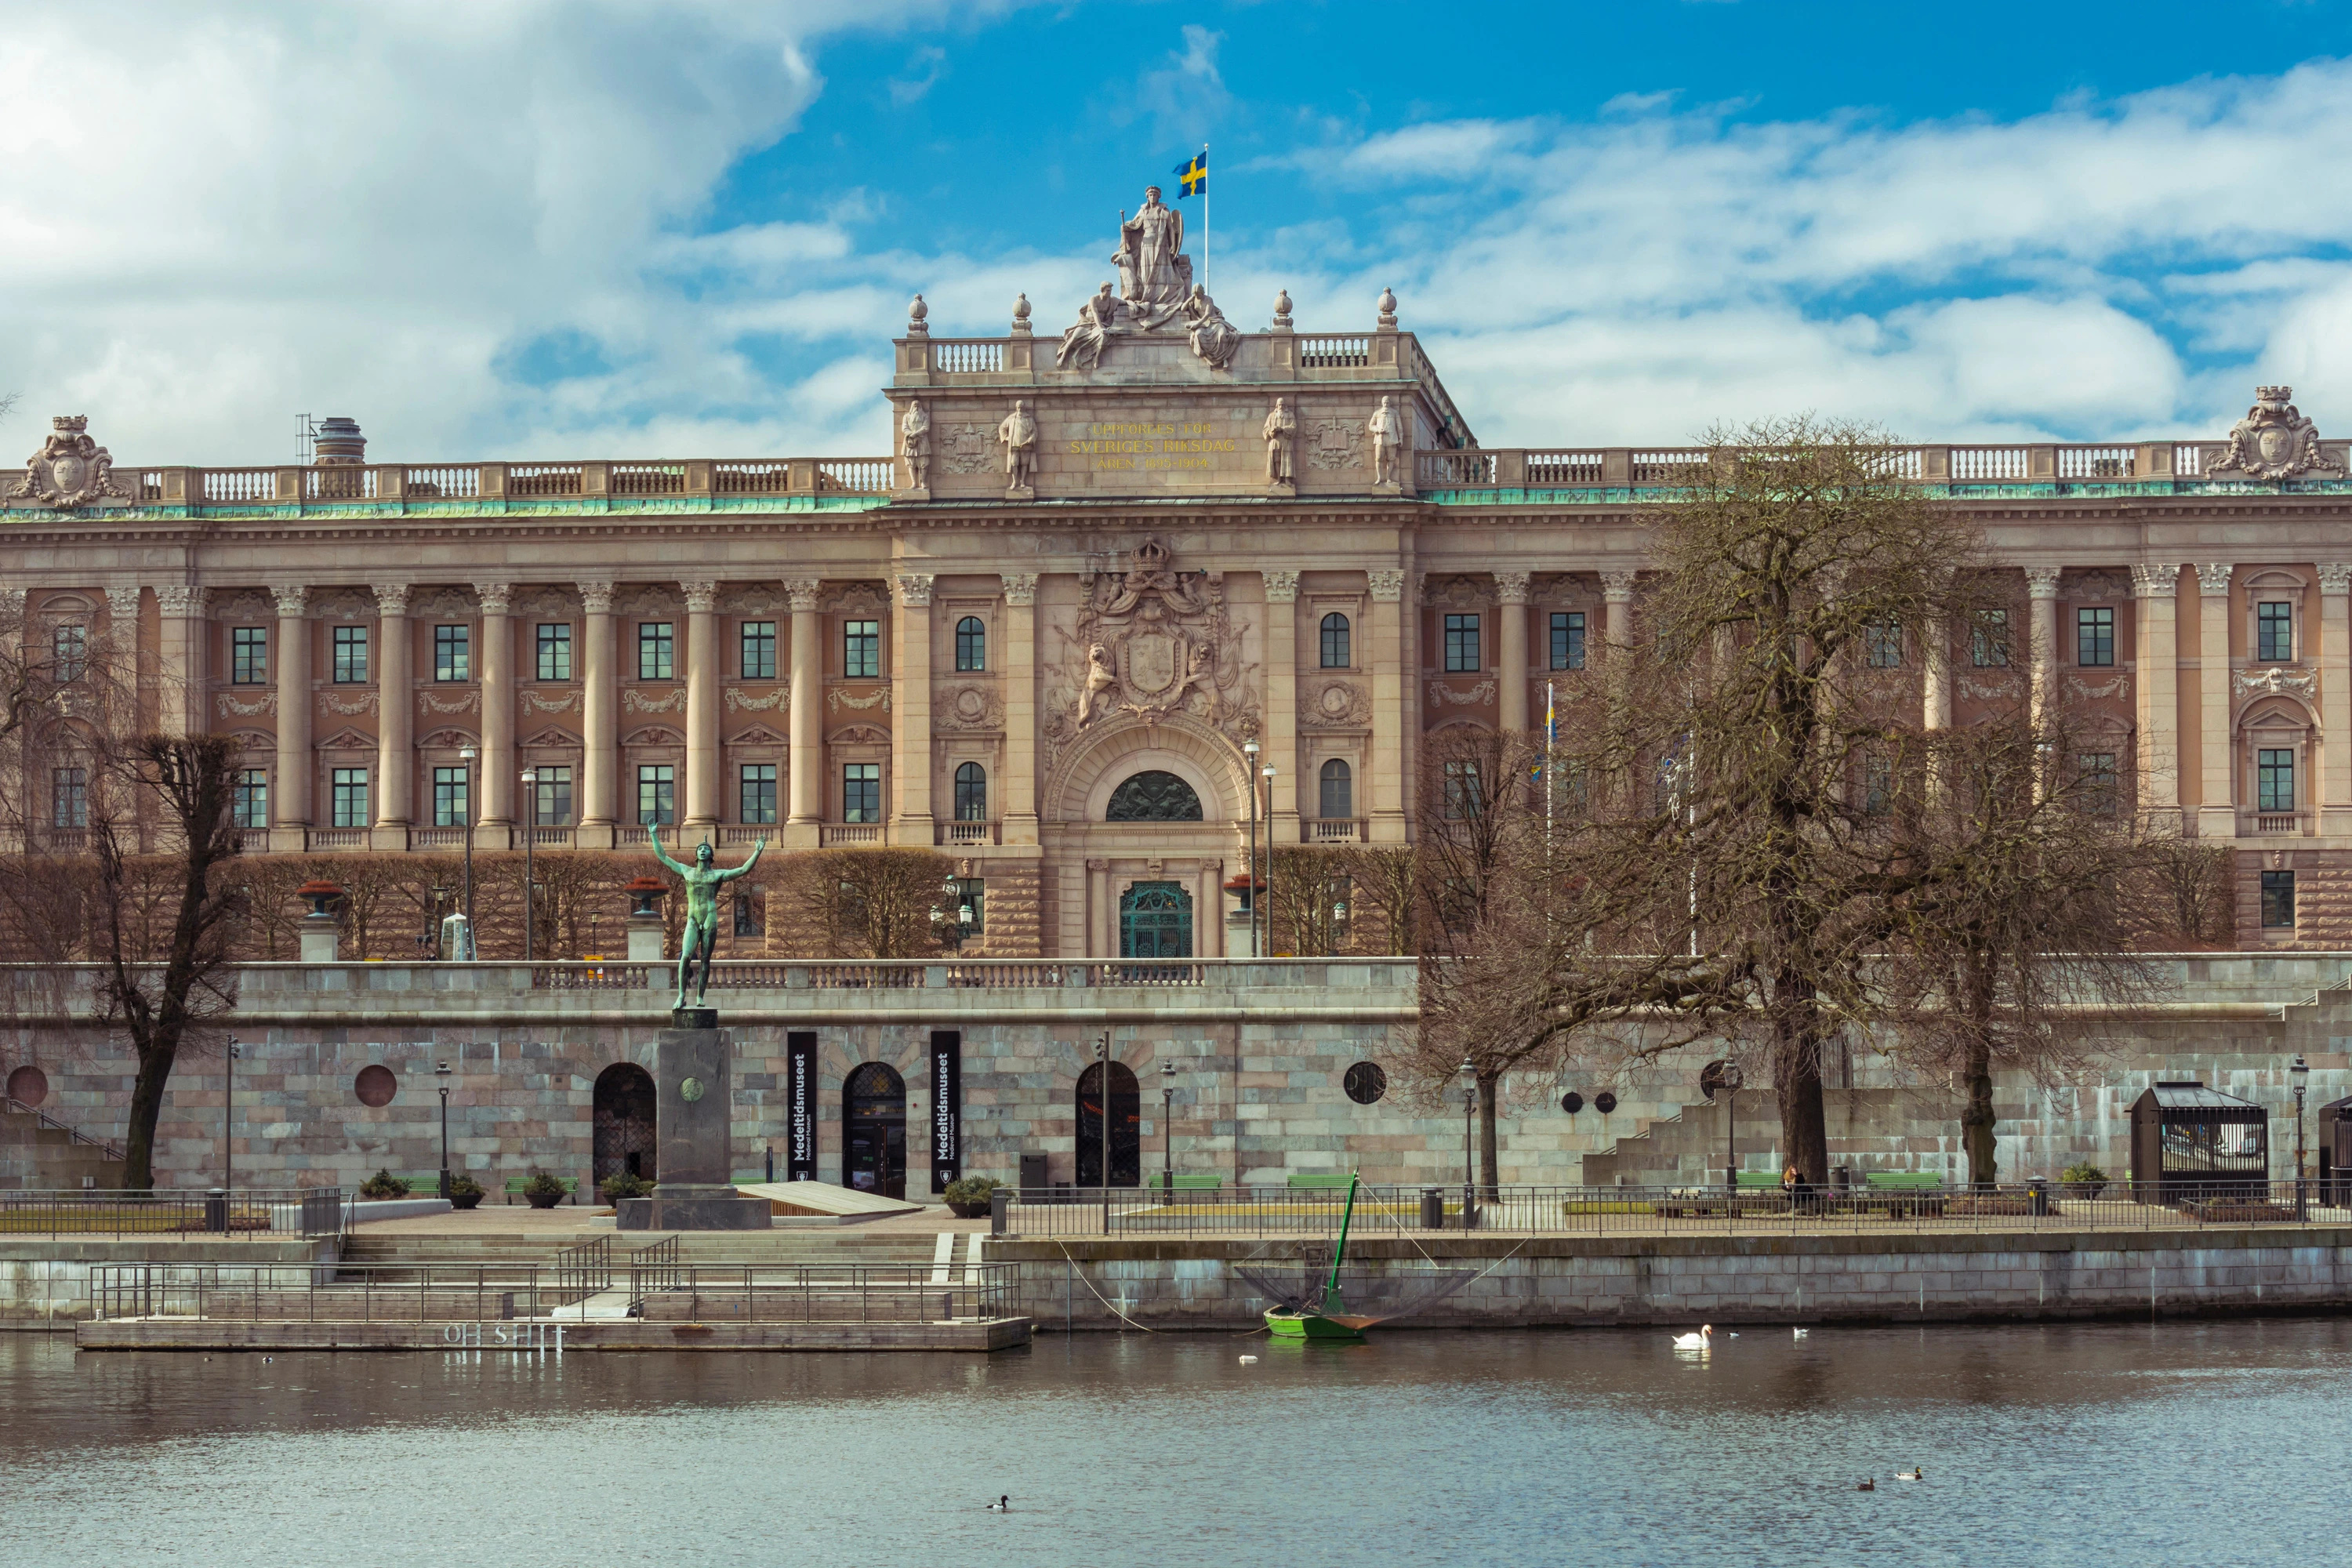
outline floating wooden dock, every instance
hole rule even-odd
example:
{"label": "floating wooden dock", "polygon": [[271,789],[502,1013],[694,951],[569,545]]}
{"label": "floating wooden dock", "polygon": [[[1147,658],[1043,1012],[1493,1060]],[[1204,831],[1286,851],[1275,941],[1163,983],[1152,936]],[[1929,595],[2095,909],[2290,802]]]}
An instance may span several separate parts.
{"label": "floating wooden dock", "polygon": [[88,1321],[76,1325],[76,1348],[92,1351],[474,1351],[533,1353],[581,1351],[992,1352],[1028,1344],[1032,1319],[1016,1317],[919,1322],[709,1322],[595,1319],[436,1321],[271,1321],[159,1316]]}

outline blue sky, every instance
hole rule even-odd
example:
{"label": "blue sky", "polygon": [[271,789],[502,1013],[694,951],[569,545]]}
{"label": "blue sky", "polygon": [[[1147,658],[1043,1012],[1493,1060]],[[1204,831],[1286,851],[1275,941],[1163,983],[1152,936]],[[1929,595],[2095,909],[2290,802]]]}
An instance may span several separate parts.
{"label": "blue sky", "polygon": [[97,1],[0,27],[0,66],[20,95],[0,134],[0,386],[25,394],[13,428],[27,447],[50,412],[81,412],[123,461],[284,461],[296,412],[353,414],[383,458],[864,453],[887,443],[877,387],[909,292],[922,289],[940,333],[999,333],[1020,290],[1054,331],[1102,275],[1114,216],[1204,140],[1215,167],[1212,287],[1235,321],[1255,328],[1285,286],[1307,330],[1363,329],[1386,284],[1488,445],[1680,442],[1710,424],[1809,408],[1877,419],[1915,438],[2116,437],[2220,430],[2262,381],[2291,381],[2326,433],[2352,421],[2352,4],[1916,6],[1641,0],[1601,5],[866,0],[479,1],[467,7]]}

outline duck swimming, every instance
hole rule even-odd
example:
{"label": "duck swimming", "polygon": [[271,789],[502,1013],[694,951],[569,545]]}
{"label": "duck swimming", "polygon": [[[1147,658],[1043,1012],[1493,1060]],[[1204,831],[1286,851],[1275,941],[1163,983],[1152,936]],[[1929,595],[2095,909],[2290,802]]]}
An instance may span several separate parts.
{"label": "duck swimming", "polygon": [[1703,1325],[1701,1330],[1695,1333],[1685,1333],[1675,1336],[1673,1342],[1674,1348],[1704,1350],[1711,1347],[1712,1325]]}
{"label": "duck swimming", "polygon": [[1009,1511],[1009,1495],[1001,1495],[999,1500],[985,1506],[987,1511]]}
{"label": "duck swimming", "polygon": [[1924,1468],[1915,1467],[1912,1470],[1898,1471],[1895,1479],[1906,1481],[1916,1481],[1924,1479]]}
{"label": "duck swimming", "polygon": [[1859,1491],[1874,1491],[1875,1488],[1874,1479],[1864,1479],[1857,1484],[1855,1489]]}

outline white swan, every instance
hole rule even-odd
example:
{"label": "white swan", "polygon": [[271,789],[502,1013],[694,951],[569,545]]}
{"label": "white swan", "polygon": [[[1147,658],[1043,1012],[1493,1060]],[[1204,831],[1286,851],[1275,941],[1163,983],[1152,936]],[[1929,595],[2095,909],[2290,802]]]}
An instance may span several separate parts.
{"label": "white swan", "polygon": [[1793,1330],[1793,1338],[1801,1340],[1807,1337],[1809,1332],[1807,1329],[1800,1327]]}
{"label": "white swan", "polygon": [[1712,1325],[1703,1325],[1701,1330],[1695,1333],[1685,1333],[1675,1336],[1673,1341],[1673,1348],[1681,1349],[1706,1350],[1711,1347]]}

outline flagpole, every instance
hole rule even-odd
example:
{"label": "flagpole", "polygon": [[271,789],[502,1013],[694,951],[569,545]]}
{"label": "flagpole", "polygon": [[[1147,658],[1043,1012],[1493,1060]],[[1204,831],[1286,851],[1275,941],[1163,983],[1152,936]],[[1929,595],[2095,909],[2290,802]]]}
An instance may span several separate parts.
{"label": "flagpole", "polygon": [[[1210,288],[1211,248],[1210,244],[1210,205],[1212,193],[1204,178],[1202,190],[1203,201],[1202,237],[1203,241],[1203,271],[1202,287],[1204,292],[1213,292]],[[1206,171],[1209,144],[1204,142],[1202,145],[1202,168]]]}

